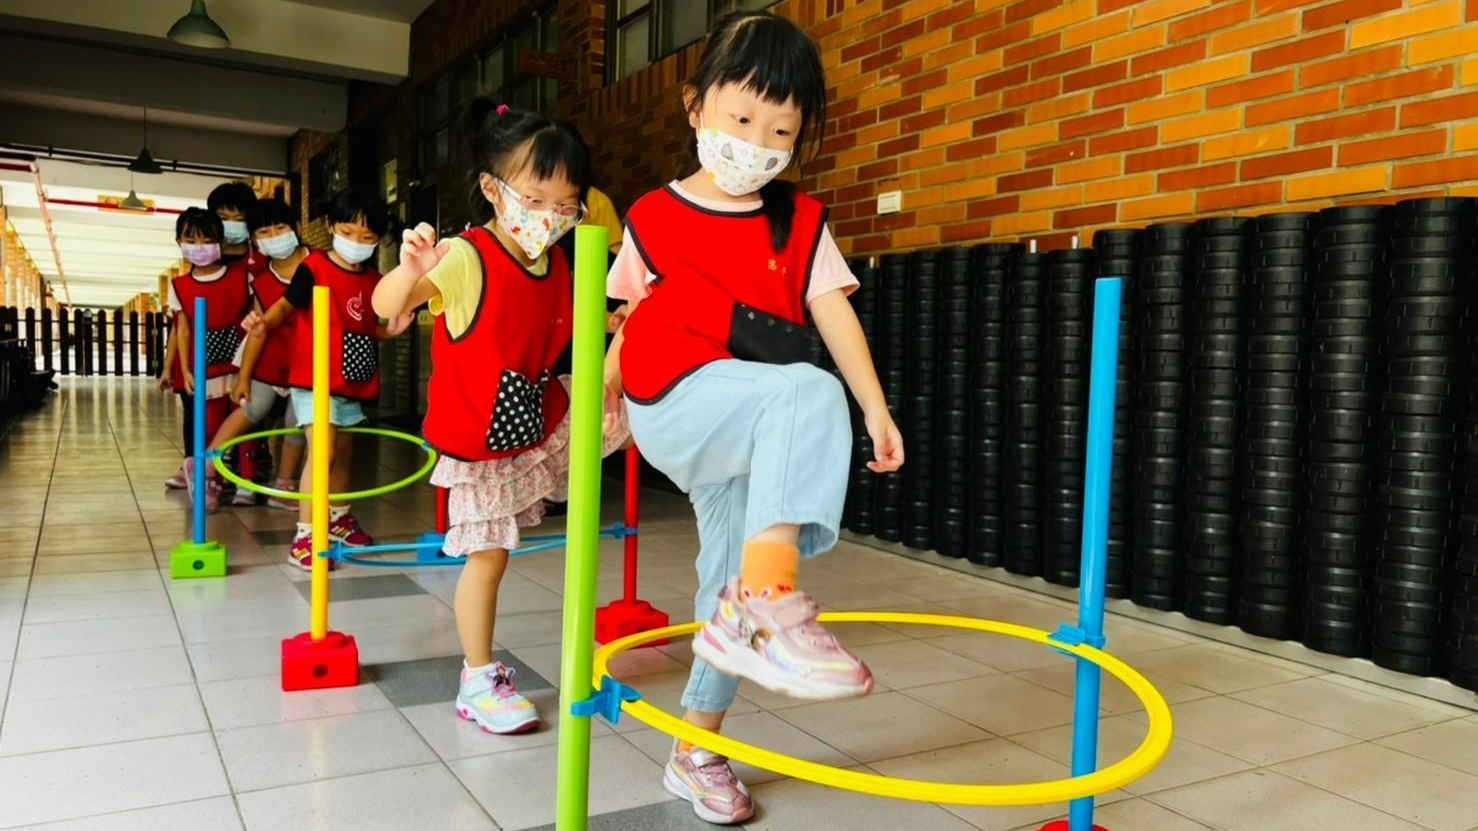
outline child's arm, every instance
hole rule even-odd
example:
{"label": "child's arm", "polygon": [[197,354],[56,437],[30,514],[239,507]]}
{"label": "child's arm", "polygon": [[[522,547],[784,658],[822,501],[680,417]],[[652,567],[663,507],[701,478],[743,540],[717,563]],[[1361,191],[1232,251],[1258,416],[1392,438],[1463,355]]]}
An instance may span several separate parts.
{"label": "child's arm", "polygon": [[175,330],[178,341],[175,352],[181,368],[185,394],[194,395],[194,376],[186,357],[187,349],[178,344],[191,344],[190,324],[185,314],[182,310],[176,316],[176,323]]}
{"label": "child's arm", "polygon": [[177,356],[178,346],[178,326],[171,327],[166,350],[162,364],[161,374],[159,380],[159,387],[161,391],[170,391],[172,383],[171,378],[172,374],[171,370]]}
{"label": "child's arm", "polygon": [[415,319],[415,312],[407,311],[406,313],[390,319],[386,324],[376,326],[376,338],[382,340],[388,340],[399,336],[407,330]]}
{"label": "child's arm", "polygon": [[[443,241],[438,245],[435,230],[428,224],[422,223],[415,228],[404,230],[400,254],[400,264],[379,281],[372,298],[372,307],[379,317],[394,321],[438,295],[440,289],[426,276],[450,249],[450,241]],[[409,320],[401,330],[409,325]]]}
{"label": "child's arm", "polygon": [[243,321],[243,326],[247,331],[247,340],[243,348],[241,362],[237,376],[236,384],[231,393],[231,400],[241,405],[250,402],[251,380],[255,366],[259,359],[265,338],[256,335],[256,329],[265,327],[265,317],[262,313],[259,299],[254,298],[252,302],[253,309]]}
{"label": "child's arm", "polygon": [[876,461],[867,464],[875,472],[887,472],[898,469],[902,465],[904,456],[902,438],[889,411],[862,328],[844,291],[834,290],[811,300],[809,310],[820,334],[852,394],[863,411],[868,431],[874,443]]}

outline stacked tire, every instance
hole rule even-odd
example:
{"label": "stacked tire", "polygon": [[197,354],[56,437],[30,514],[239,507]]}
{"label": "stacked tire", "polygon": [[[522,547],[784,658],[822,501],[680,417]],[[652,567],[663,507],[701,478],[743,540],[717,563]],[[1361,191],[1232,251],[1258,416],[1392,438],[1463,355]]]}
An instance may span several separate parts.
{"label": "stacked tire", "polygon": [[[860,409],[852,398],[848,396],[852,414],[853,444],[853,455],[846,508],[846,525],[852,532],[863,535],[875,534],[875,509],[876,475],[866,466],[874,457],[873,445],[865,427]],[[849,298],[867,341],[870,353],[879,361],[878,312],[880,304],[878,270],[866,259],[854,259],[848,263],[860,286]]]}
{"label": "stacked tire", "polygon": [[1140,250],[1133,287],[1133,302],[1139,322],[1135,332],[1133,487],[1130,575],[1130,596],[1137,605],[1171,612],[1179,606],[1181,523],[1184,500],[1183,482],[1188,403],[1187,393],[1190,289],[1188,278],[1191,226],[1186,224],[1164,224],[1148,227],[1140,237]]}
{"label": "stacked tire", "polygon": [[1005,428],[1005,378],[1006,286],[1012,264],[1022,246],[1011,244],[988,244],[975,247],[971,252],[972,288],[970,301],[969,406],[970,443],[969,462],[969,560],[980,565],[998,566],[1002,563],[1004,517],[1003,472]]}
{"label": "stacked tire", "polygon": [[1235,617],[1240,502],[1238,463],[1242,416],[1242,369],[1246,345],[1244,299],[1247,264],[1251,251],[1250,220],[1243,218],[1216,218],[1196,221],[1193,233],[1192,298],[1192,328],[1196,335],[1190,355],[1190,412],[1187,438],[1185,548],[1181,609],[1188,617],[1217,624],[1231,624]]}
{"label": "stacked tire", "polygon": [[1240,627],[1251,634],[1280,639],[1294,638],[1298,628],[1297,604],[1300,578],[1305,395],[1302,390],[1309,297],[1308,273],[1313,261],[1313,213],[1290,213],[1264,216],[1255,220],[1250,278],[1247,294],[1247,366],[1245,386],[1246,412],[1242,490],[1240,603],[1237,616]]}
{"label": "stacked tire", "polygon": [[[907,255],[888,254],[880,258],[879,308],[877,314],[877,350],[875,359],[882,388],[891,413],[902,420],[905,385],[907,375],[905,360],[907,289],[909,280]],[[898,472],[876,475],[875,486],[874,533],[882,541],[901,542],[903,533],[903,474]],[[912,438],[905,447],[910,451],[908,464],[912,464]]]}
{"label": "stacked tire", "polygon": [[1478,692],[1478,326],[1469,320],[1468,398],[1462,433],[1464,474],[1464,497],[1459,524],[1461,539],[1453,570],[1453,594],[1449,621],[1448,656],[1450,677],[1454,684]]}
{"label": "stacked tire", "polygon": [[1134,391],[1133,374],[1136,323],[1134,312],[1134,275],[1141,232],[1137,230],[1108,230],[1096,233],[1092,239],[1096,277],[1120,278],[1122,282],[1120,306],[1110,510],[1106,557],[1105,595],[1120,599],[1129,595],[1133,485],[1132,479]]}
{"label": "stacked tire", "polygon": [[933,502],[934,492],[933,484],[935,455],[938,363],[937,356],[938,326],[939,260],[937,251],[918,251],[908,255],[905,323],[906,339],[904,344],[905,376],[901,431],[908,439],[908,460],[901,472],[903,478],[902,543],[911,548],[927,551],[934,548]]}
{"label": "stacked tire", "polygon": [[1389,268],[1389,207],[1362,206],[1321,210],[1315,221],[1315,258],[1309,346],[1308,399],[1309,428],[1305,467],[1303,642],[1312,649],[1342,656],[1361,656],[1369,652],[1369,615],[1374,563],[1374,530],[1370,497],[1374,473],[1375,431],[1381,368],[1380,310],[1386,293]]}
{"label": "stacked tire", "polygon": [[1387,368],[1381,404],[1381,425],[1376,504],[1380,537],[1378,541],[1372,658],[1379,666],[1414,674],[1438,674],[1446,659],[1452,569],[1457,537],[1454,496],[1458,425],[1463,418],[1461,392],[1467,375],[1466,317],[1474,260],[1473,228],[1478,220],[1478,202],[1463,198],[1405,200],[1396,206],[1392,231],[1390,280],[1384,318]]}
{"label": "stacked tire", "polygon": [[1006,291],[1006,423],[1003,472],[1004,544],[1002,564],[1007,570],[1020,575],[1037,576],[1042,571],[1041,516],[1039,493],[1041,462],[1041,411],[1040,388],[1043,354],[1045,276],[1045,255],[1033,252],[1020,254],[1014,261]]}
{"label": "stacked tire", "polygon": [[968,553],[969,429],[968,409],[970,297],[970,249],[950,248],[939,256],[940,282],[937,317],[938,336],[935,355],[938,369],[933,480],[934,550],[946,556],[960,558]]}
{"label": "stacked tire", "polygon": [[1079,584],[1083,511],[1084,462],[1086,457],[1088,370],[1091,333],[1092,250],[1085,249],[1063,249],[1047,254],[1046,328],[1042,377],[1044,448],[1041,471],[1043,563],[1043,576],[1051,582],[1072,587]]}

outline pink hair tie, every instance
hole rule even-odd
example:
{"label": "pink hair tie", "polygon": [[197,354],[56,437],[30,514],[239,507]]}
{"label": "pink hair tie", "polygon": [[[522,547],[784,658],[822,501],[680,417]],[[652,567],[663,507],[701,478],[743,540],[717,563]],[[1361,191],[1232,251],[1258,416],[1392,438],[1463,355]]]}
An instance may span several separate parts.
{"label": "pink hair tie", "polygon": [[496,111],[497,115],[501,116],[507,113],[510,108],[507,104],[501,104],[497,106]]}

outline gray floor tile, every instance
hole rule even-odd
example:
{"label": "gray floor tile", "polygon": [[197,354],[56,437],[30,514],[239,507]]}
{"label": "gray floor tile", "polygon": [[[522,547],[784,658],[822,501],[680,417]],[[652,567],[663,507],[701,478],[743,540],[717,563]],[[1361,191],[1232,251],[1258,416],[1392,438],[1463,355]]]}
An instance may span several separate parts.
{"label": "gray floor tile", "polygon": [[[588,824],[589,831],[712,831],[714,826],[697,817],[688,802],[673,800],[609,813],[592,816]],[[553,823],[528,829],[528,831],[556,831]]]}
{"label": "gray floor tile", "polygon": [[315,831],[407,831],[414,828],[429,831],[497,831],[497,826],[442,764],[427,764],[241,794],[238,798],[248,831],[282,831],[286,829],[311,829]]}
{"label": "gray floor tile", "polygon": [[[395,707],[405,707],[453,701],[457,694],[457,679],[463,666],[463,659],[459,656],[393,662],[364,667],[365,675],[377,685]],[[500,650],[494,653],[494,659],[516,670],[515,684],[519,689],[528,691],[551,688],[552,684],[508,651]]]}
{"label": "gray floor tile", "polygon": [[[389,574],[383,575],[335,579],[331,588],[331,596],[334,601],[364,600],[425,594],[424,588],[403,574]],[[309,599],[311,588],[309,583],[304,582],[295,585],[305,600]]]}

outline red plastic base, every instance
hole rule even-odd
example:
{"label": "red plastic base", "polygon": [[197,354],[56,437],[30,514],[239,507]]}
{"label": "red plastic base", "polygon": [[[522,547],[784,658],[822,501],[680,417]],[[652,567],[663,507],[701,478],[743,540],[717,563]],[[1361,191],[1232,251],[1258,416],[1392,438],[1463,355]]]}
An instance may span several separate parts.
{"label": "red plastic base", "polygon": [[282,690],[287,691],[357,686],[359,667],[357,645],[353,636],[331,631],[322,640],[314,641],[309,633],[302,633],[281,642],[282,676]]}
{"label": "red plastic base", "polygon": [[[662,628],[669,625],[669,616],[644,600],[627,601],[622,598],[597,609],[595,617],[595,639],[598,643],[605,644],[630,635]],[[646,643],[642,646],[657,646],[667,644],[667,639]]]}
{"label": "red plastic base", "polygon": [[[1069,831],[1069,823],[1065,820],[1058,820],[1050,823],[1043,827],[1042,831]],[[1094,831],[1108,831],[1095,823],[1092,827]]]}

